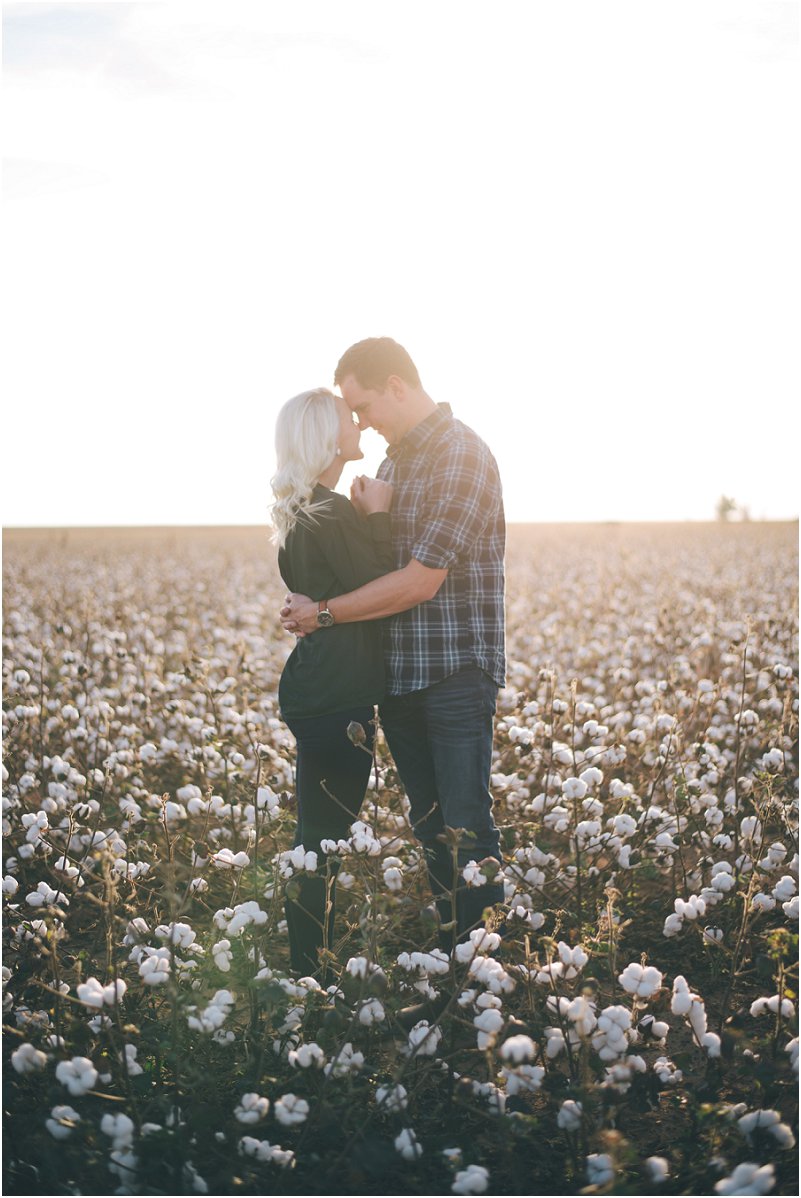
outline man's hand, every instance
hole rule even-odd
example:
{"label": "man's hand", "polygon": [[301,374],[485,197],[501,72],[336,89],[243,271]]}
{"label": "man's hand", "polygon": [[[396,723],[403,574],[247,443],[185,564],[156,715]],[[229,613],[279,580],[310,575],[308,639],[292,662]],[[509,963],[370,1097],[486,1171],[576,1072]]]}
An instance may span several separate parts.
{"label": "man's hand", "polygon": [[305,595],[293,593],[285,595],[285,604],[280,611],[281,623],[286,631],[302,637],[318,630],[317,616],[318,604]]}

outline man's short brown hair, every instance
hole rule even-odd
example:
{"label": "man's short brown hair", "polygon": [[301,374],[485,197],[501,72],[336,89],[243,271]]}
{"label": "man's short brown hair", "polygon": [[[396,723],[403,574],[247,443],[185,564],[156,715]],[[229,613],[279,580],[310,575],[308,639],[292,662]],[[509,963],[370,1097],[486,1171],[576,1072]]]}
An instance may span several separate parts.
{"label": "man's short brown hair", "polygon": [[390,375],[396,375],[412,386],[420,387],[420,379],[417,369],[407,351],[390,337],[374,337],[365,339],[351,346],[342,356],[336,368],[334,379],[335,385],[339,385],[351,374],[360,386],[366,389],[383,390]]}

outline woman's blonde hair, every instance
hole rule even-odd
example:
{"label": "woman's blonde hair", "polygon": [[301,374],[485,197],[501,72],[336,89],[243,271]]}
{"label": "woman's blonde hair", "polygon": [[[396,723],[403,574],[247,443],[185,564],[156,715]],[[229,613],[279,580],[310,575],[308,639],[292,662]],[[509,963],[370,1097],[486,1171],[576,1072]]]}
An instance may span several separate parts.
{"label": "woman's blonde hair", "polygon": [[311,517],[328,506],[328,501],[312,503],[312,491],[319,477],[331,463],[336,453],[339,430],[339,417],[334,394],[323,387],[298,394],[283,405],[276,420],[275,439],[277,470],[270,482],[275,499],[270,509],[275,541],[282,547],[299,517]]}

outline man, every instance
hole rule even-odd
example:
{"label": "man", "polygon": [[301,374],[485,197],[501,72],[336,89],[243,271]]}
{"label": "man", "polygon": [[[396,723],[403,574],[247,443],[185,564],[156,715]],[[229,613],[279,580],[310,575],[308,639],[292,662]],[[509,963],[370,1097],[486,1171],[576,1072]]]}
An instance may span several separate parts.
{"label": "man", "polygon": [[[377,475],[393,485],[392,536],[396,570],[348,594],[316,603],[305,596],[291,595],[281,613],[284,627],[297,633],[323,635],[328,624],[389,617],[385,625],[386,697],[380,708],[381,724],[410,802],[413,831],[422,843],[442,926],[440,943],[446,949],[481,921],[484,908],[503,899],[503,885],[471,870],[476,885],[466,885],[463,870],[469,861],[501,860],[498,830],[492,816],[489,781],[496,696],[505,679],[504,614],[504,572],[505,524],[499,472],[489,448],[471,429],[452,417],[448,404],[436,404],[423,389],[415,364],[404,348],[388,337],[364,339],[347,350],[336,368],[335,381],[361,429],[374,428],[388,441],[387,456]],[[456,871],[446,828],[467,830],[458,842]],[[353,498],[357,506],[362,479],[354,481]]]}

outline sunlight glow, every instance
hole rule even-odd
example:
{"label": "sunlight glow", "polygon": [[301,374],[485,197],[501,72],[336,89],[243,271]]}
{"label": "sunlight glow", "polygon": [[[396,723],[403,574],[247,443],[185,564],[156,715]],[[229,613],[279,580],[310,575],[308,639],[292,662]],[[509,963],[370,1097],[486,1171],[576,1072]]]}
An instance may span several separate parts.
{"label": "sunlight glow", "polygon": [[[473,0],[278,3],[137,1],[122,3],[4,4],[6,292],[4,524],[263,524],[267,515],[274,415],[286,398],[312,385],[330,385],[340,352],[363,336],[389,334],[409,348],[429,393],[485,436],[501,466],[510,520],[530,521],[712,519],[719,495],[730,495],[756,518],[789,518],[799,511],[791,445],[797,442],[799,297],[798,6],[775,0],[677,0],[670,4],[517,1],[491,9]],[[377,467],[384,444],[371,432],[364,438],[367,470]]]}

